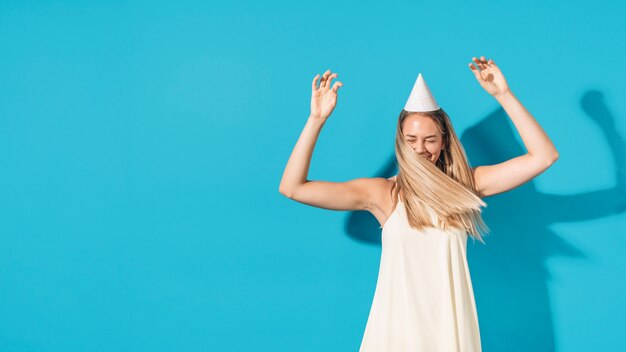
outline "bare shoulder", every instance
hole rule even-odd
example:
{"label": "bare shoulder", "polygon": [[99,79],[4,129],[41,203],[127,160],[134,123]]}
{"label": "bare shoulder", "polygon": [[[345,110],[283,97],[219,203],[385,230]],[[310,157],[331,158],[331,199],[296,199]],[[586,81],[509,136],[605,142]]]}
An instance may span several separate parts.
{"label": "bare shoulder", "polygon": [[385,194],[389,194],[394,184],[393,178],[375,177],[369,178],[362,178],[357,180],[361,183],[361,187],[367,195],[368,198],[367,207],[365,210],[371,211],[372,208],[379,207],[381,200],[385,198]]}
{"label": "bare shoulder", "polygon": [[396,205],[396,198],[398,193],[398,189],[396,186],[396,176],[386,178],[379,178],[374,182],[372,184],[370,205],[367,210],[378,220],[381,225],[384,224],[393,211]]}
{"label": "bare shoulder", "polygon": [[373,190],[372,188],[372,193],[376,198],[380,198],[384,199],[390,196],[393,189],[396,183],[395,176],[393,176],[388,178],[380,177],[371,180],[376,180],[372,184]]}
{"label": "bare shoulder", "polygon": [[399,190],[397,186],[397,175],[396,175],[386,179],[386,185],[384,191],[383,200],[384,200],[383,204],[390,205],[391,205],[392,211],[395,204],[395,200]]}
{"label": "bare shoulder", "polygon": [[359,182],[359,187],[363,192],[367,194],[368,201],[367,199],[365,210],[369,211],[373,213],[377,211],[377,209],[386,212],[386,209],[392,205],[393,193],[395,186],[395,177],[386,178],[382,177],[373,177],[369,178],[361,178],[354,181]]}

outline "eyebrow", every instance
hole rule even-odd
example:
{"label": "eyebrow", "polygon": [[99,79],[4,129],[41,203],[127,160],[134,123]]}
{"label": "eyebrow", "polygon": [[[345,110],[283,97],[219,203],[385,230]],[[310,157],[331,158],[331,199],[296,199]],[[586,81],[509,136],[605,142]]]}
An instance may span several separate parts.
{"label": "eyebrow", "polygon": [[[428,135],[430,136],[426,136],[425,138],[436,137],[436,135]],[[417,137],[414,135],[406,135],[406,137]]]}

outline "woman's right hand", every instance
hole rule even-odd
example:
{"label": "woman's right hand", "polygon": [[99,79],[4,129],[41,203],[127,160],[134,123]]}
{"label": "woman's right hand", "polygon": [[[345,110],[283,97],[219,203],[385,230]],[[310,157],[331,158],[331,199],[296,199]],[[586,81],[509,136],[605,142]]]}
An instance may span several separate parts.
{"label": "woman's right hand", "polygon": [[317,86],[317,81],[320,76],[319,74],[314,77],[312,84],[311,111],[311,117],[324,120],[328,118],[336,106],[338,89],[344,84],[337,80],[331,88],[331,81],[338,76],[335,72],[331,74],[331,70],[327,70],[323,75],[320,81],[319,88]]}

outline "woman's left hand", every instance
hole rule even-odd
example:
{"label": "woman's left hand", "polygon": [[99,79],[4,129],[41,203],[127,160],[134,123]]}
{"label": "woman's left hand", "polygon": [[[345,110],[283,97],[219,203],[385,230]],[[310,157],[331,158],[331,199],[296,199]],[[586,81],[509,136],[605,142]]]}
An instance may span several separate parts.
{"label": "woman's left hand", "polygon": [[480,85],[490,94],[495,97],[505,93],[509,92],[509,87],[501,71],[492,59],[487,60],[482,55],[480,59],[473,57],[472,59],[477,67],[469,63],[469,67],[474,74]]}

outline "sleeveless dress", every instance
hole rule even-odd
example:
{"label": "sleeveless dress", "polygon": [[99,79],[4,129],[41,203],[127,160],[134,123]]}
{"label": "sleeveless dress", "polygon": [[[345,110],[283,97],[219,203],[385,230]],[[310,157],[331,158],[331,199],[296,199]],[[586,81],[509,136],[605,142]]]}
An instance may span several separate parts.
{"label": "sleeveless dress", "polygon": [[390,352],[403,351],[438,352],[481,352],[481,345],[479,327],[473,291],[466,254],[467,233],[461,229],[445,231],[436,227],[436,213],[428,207],[434,226],[419,232],[409,226],[403,202],[398,198],[396,207],[382,227],[382,250],[377,283],[372,304],[359,352]]}

